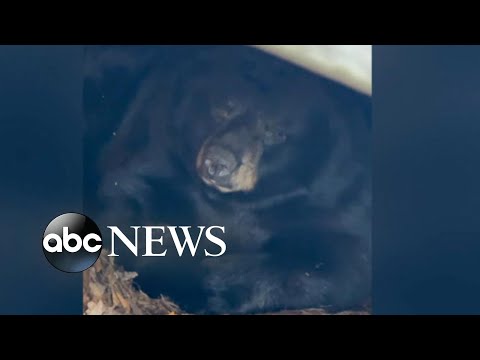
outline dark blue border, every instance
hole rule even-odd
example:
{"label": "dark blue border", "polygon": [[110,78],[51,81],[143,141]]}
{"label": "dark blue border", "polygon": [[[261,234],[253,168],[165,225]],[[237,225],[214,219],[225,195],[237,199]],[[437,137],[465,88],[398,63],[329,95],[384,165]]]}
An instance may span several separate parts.
{"label": "dark blue border", "polygon": [[52,219],[63,212],[82,211],[82,185],[83,173],[82,150],[83,122],[82,118],[83,46],[0,46],[0,229],[0,314],[82,314],[82,274],[64,274],[51,266],[44,257],[41,244],[44,229]]}
{"label": "dark blue border", "polygon": [[373,121],[374,125],[373,222],[373,309],[375,314],[480,314],[480,46],[420,46],[375,46],[373,52]]}

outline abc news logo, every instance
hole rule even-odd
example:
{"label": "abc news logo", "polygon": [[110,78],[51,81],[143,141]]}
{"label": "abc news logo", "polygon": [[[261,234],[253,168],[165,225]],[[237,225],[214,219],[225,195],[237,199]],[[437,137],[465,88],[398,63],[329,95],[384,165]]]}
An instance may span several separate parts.
{"label": "abc news logo", "polygon": [[54,267],[62,271],[72,273],[81,272],[92,266],[99,258],[102,248],[102,236],[100,230],[94,221],[84,215],[76,213],[67,213],[59,216],[50,222],[45,230],[43,238],[43,250],[46,258]]}
{"label": "abc news logo", "polygon": [[[101,232],[93,220],[84,215],[76,213],[67,213],[59,216],[50,222],[45,230],[43,238],[43,249],[45,256],[52,266],[62,271],[72,273],[81,272],[91,267],[99,258],[103,245]],[[200,230],[195,243],[190,233],[190,226],[180,226],[181,232],[177,232],[177,226],[167,226],[179,258],[183,255],[187,247],[193,257],[197,254],[198,246],[203,234],[210,243],[218,247],[218,252],[214,252],[204,249],[204,256],[209,257],[217,257],[223,255],[226,250],[226,243],[211,232],[215,229],[225,234],[225,228],[220,226],[199,226]],[[166,256],[167,249],[161,252],[154,252],[153,247],[154,242],[163,245],[163,236],[155,237],[152,231],[157,230],[165,231],[165,226],[131,226],[134,231],[134,241],[130,240],[117,226],[108,226],[111,232],[111,253],[107,256],[118,256],[115,252],[115,241],[119,239],[134,256],[138,256],[138,241],[140,228],[145,229],[145,253],[141,256],[154,257]],[[183,242],[180,238],[184,238]]]}

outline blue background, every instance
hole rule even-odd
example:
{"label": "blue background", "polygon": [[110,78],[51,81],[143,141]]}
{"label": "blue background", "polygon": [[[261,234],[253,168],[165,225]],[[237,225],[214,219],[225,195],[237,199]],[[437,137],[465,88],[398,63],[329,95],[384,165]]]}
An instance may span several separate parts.
{"label": "blue background", "polygon": [[373,309],[376,314],[480,314],[480,163],[480,46],[375,46],[373,53],[373,122],[374,126],[373,199],[374,210],[373,221]]}
{"label": "blue background", "polygon": [[46,260],[43,254],[41,244],[44,229],[53,218],[62,213],[70,211],[82,211],[82,139],[83,123],[81,110],[82,88],[83,46],[0,46],[0,207],[1,211],[0,224],[1,231],[0,248],[0,314],[80,314],[82,310],[82,289],[81,274],[65,274],[53,268]]}

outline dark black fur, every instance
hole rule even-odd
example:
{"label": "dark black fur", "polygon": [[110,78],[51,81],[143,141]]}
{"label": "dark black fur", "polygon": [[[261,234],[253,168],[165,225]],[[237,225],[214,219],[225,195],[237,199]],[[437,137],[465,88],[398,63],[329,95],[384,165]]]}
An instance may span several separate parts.
{"label": "dark black fur", "polygon": [[[126,267],[140,272],[139,283],[151,296],[168,295],[190,311],[244,313],[268,311],[287,308],[329,307],[333,310],[356,308],[367,304],[370,291],[370,213],[371,209],[370,116],[370,99],[248,47],[205,47],[90,48],[85,91],[88,127],[86,142],[86,207],[89,214],[106,224],[143,225],[220,225],[226,228],[227,253],[222,258],[177,258],[135,258],[127,253],[119,259]],[[235,106],[263,119],[283,135],[285,142],[266,146],[259,165],[259,181],[252,192],[223,194],[201,182],[195,167],[195,159],[204,141],[221,128],[227,126],[215,110],[234,111]]]}

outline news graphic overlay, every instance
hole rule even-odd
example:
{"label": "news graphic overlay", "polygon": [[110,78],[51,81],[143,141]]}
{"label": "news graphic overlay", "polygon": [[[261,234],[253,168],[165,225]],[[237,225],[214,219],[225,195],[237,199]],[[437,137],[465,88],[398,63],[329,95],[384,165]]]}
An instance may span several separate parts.
{"label": "news graphic overlay", "polygon": [[99,258],[102,248],[102,236],[98,227],[94,221],[85,215],[77,213],[66,213],[57,217],[50,222],[45,230],[42,241],[43,251],[46,258],[50,264],[59,270],[70,273],[75,273],[82,272],[92,266]]}

